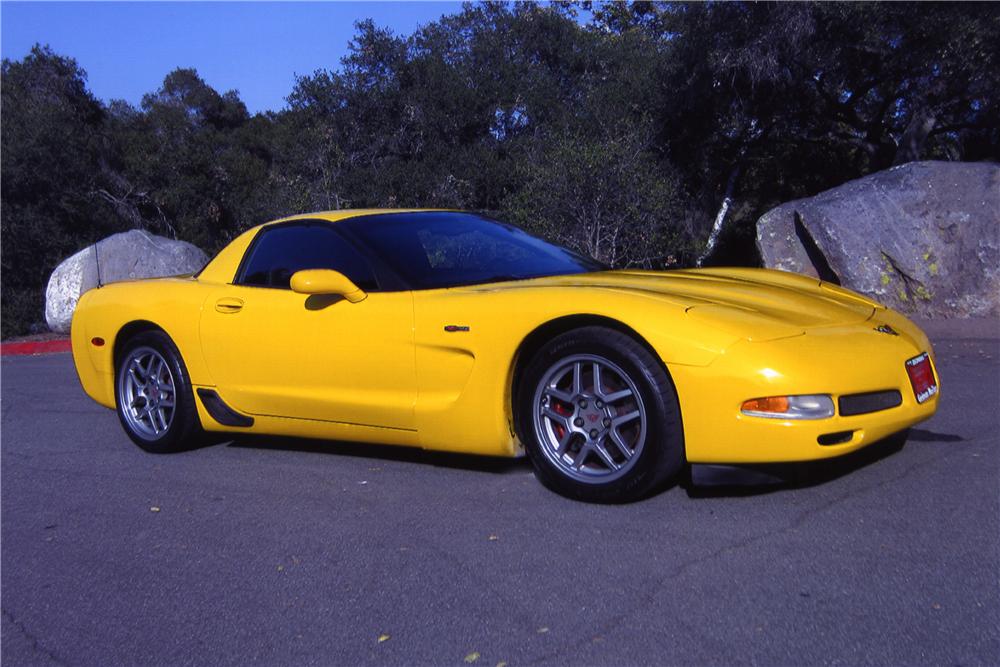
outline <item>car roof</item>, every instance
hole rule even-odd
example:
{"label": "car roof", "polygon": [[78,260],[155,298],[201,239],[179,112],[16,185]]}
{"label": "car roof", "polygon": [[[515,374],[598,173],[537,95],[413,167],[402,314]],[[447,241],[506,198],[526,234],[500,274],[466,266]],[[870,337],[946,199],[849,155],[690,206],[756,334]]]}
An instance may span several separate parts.
{"label": "car roof", "polygon": [[371,208],[369,209],[349,209],[320,211],[290,216],[258,225],[252,229],[298,220],[322,220],[332,222],[337,222],[352,218],[366,216],[399,213],[432,212],[456,211],[452,209],[426,208]]}

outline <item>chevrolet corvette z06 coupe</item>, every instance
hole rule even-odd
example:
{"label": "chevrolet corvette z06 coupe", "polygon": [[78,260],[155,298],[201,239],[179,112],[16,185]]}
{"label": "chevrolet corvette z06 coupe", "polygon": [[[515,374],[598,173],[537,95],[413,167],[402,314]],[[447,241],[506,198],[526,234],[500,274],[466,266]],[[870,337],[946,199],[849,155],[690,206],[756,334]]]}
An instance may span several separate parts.
{"label": "chevrolet corvette z06 coupe", "polygon": [[528,455],[544,485],[576,499],[611,502],[637,499],[675,478],[686,464],[747,464],[808,461],[845,455],[930,417],[937,409],[939,381],[930,342],[920,329],[900,314],[834,284],[791,273],[759,269],[614,270],[512,227],[471,213],[426,210],[357,210],[306,214],[258,226],[237,237],[196,275],[110,284],[83,294],[72,323],[73,357],[83,388],[96,402],[115,410],[129,438],[151,453],[175,451],[205,432],[262,434],[388,444],[506,457]]}

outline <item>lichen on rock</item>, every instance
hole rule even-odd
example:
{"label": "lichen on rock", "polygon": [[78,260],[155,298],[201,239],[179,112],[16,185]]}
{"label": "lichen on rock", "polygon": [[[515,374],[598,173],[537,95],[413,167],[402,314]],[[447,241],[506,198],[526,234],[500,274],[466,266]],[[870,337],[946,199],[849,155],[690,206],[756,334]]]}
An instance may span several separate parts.
{"label": "lichen on rock", "polygon": [[757,243],[765,265],[831,279],[904,312],[929,317],[1000,316],[1000,165],[985,163],[915,162],[879,172],[805,199],[788,202],[766,213],[757,223]]}

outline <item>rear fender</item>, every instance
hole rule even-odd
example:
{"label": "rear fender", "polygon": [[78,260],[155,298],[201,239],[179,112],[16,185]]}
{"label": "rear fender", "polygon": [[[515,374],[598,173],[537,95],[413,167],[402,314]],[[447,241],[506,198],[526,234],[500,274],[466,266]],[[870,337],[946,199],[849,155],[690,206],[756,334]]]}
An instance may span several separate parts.
{"label": "rear fender", "polygon": [[203,289],[195,280],[170,279],[162,281],[144,281],[117,284],[91,290],[81,297],[74,314],[71,332],[73,355],[78,374],[86,392],[99,403],[108,407],[115,407],[114,388],[115,356],[133,333],[158,328],[171,338],[181,353],[193,385],[212,385],[199,343],[198,330],[202,302],[204,298]]}

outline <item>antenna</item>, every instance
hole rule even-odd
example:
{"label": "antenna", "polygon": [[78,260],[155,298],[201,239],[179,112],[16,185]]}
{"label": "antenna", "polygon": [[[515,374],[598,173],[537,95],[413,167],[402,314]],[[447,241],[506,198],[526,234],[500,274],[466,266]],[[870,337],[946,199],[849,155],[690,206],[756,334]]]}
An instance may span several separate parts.
{"label": "antenna", "polygon": [[103,286],[102,284],[101,275],[99,255],[99,248],[100,238],[94,244],[95,255],[95,259],[97,272],[97,287],[99,288]]}

